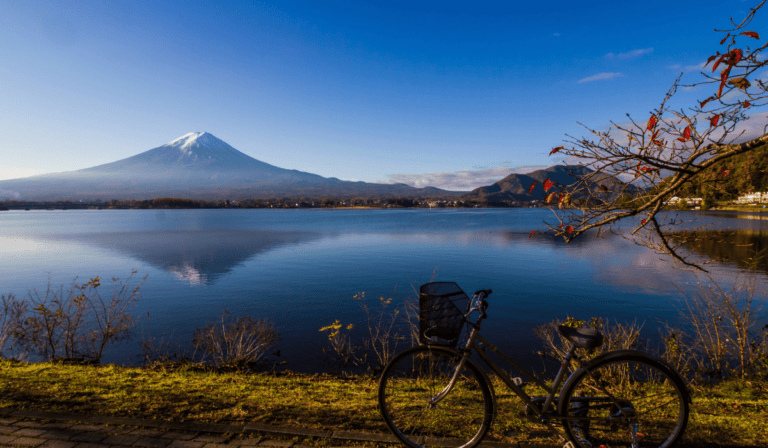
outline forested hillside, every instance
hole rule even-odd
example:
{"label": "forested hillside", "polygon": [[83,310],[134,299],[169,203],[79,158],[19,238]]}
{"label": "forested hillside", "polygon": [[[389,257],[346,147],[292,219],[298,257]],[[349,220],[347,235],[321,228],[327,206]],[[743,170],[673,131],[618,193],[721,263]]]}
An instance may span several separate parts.
{"label": "forested hillside", "polygon": [[701,176],[695,177],[693,181],[683,187],[678,193],[678,197],[700,197],[706,200],[724,200],[735,199],[740,195],[755,192],[768,192],[768,146],[762,146],[746,153],[735,156],[726,163],[718,165],[707,171]]}

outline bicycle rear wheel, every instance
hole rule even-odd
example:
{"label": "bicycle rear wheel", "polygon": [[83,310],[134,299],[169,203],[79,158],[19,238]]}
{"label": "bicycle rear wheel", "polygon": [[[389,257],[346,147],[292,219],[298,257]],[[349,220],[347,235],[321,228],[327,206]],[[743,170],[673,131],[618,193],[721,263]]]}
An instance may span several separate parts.
{"label": "bicycle rear wheel", "polygon": [[659,361],[639,353],[633,353],[607,357],[593,363],[585,370],[577,371],[578,376],[566,383],[558,406],[560,415],[572,418],[563,422],[566,431],[573,442],[582,448],[613,447],[644,447],[667,448],[673,446],[683,434],[687,423],[689,411],[687,389],[679,375]]}
{"label": "bicycle rear wheel", "polygon": [[416,448],[431,446],[452,446],[471,448],[480,442],[491,426],[494,413],[494,406],[492,392],[484,377],[474,363],[466,362],[457,376],[452,389],[441,399],[435,399],[449,384],[457,369],[460,356],[456,350],[440,347],[421,346],[408,349],[394,358],[384,369],[379,383],[379,409],[388,427],[406,445]]}

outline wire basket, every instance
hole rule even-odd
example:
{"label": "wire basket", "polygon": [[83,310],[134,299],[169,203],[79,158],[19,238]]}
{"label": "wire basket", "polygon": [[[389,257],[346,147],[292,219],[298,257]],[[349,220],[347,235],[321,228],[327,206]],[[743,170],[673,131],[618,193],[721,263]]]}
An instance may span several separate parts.
{"label": "wire basket", "polygon": [[464,315],[469,308],[471,300],[455,282],[433,282],[420,286],[420,295],[419,334],[419,342],[424,345],[440,345],[453,347],[457,345],[465,320]]}

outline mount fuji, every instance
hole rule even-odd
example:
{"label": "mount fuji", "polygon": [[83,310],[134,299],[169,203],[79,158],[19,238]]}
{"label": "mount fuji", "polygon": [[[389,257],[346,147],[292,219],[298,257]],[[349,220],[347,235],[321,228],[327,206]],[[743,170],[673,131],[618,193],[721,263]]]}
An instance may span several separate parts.
{"label": "mount fuji", "polygon": [[46,201],[56,200],[133,199],[150,199],[160,197],[173,197],[197,199],[222,199],[293,197],[381,197],[445,196],[461,194],[431,187],[416,188],[403,184],[382,184],[346,181],[305,172],[276,167],[248,156],[208,132],[192,132],[161,146],[122,160],[81,170],[41,175],[18,179],[0,181],[0,199],[12,199]]}

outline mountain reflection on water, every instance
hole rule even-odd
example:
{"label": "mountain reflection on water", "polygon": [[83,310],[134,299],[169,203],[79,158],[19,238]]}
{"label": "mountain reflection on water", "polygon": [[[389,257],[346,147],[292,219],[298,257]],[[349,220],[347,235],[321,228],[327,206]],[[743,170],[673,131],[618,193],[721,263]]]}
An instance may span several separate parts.
{"label": "mountain reflection on water", "polygon": [[180,230],[100,233],[71,235],[65,238],[117,251],[169,272],[177,278],[193,285],[211,285],[242,263],[254,256],[284,246],[309,241],[320,236],[311,232],[228,229],[201,229],[199,230]]}

